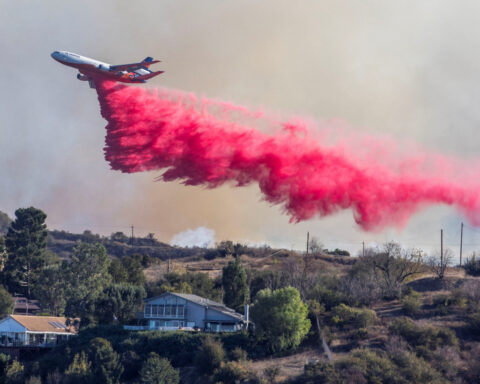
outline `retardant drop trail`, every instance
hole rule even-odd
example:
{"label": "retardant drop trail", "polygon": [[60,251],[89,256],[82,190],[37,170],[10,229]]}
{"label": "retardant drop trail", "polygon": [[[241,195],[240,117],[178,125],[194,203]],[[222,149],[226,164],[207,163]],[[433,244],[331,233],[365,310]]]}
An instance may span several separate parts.
{"label": "retardant drop trail", "polygon": [[[475,180],[462,180],[453,161],[440,157],[432,169],[419,171],[418,159],[405,156],[395,168],[374,156],[367,156],[361,161],[342,146],[327,146],[312,138],[301,122],[280,123],[281,128],[270,134],[257,129],[255,121],[259,124],[271,122],[259,113],[225,103],[197,99],[191,95],[180,95],[172,91],[146,89],[98,81],[97,89],[102,115],[107,121],[105,157],[113,169],[128,173],[155,170],[165,170],[159,179],[166,181],[180,180],[187,185],[197,185],[212,188],[228,183],[239,186],[257,183],[266,201],[281,205],[295,222],[328,215],[343,209],[352,208],[356,222],[365,230],[381,229],[386,226],[403,226],[411,215],[419,209],[432,204],[441,203],[455,206],[475,225],[480,223],[479,183]],[[242,116],[253,124],[241,125]],[[241,115],[239,119],[228,118],[236,114]]]}

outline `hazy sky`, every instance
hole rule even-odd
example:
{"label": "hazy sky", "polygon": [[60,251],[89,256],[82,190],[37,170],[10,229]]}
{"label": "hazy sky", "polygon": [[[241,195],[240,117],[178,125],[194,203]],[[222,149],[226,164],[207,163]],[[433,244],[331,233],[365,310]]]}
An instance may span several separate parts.
{"label": "hazy sky", "polygon": [[[136,61],[150,55],[163,61],[154,68],[165,70],[165,74],[150,81],[148,86],[175,88],[256,108],[260,106],[274,112],[311,117],[319,121],[337,118],[344,120],[359,134],[384,135],[413,141],[431,151],[466,158],[478,158],[480,138],[480,35],[477,30],[480,5],[477,1],[337,1],[134,1],[0,1],[0,50],[2,58],[0,77],[0,209],[13,216],[14,209],[33,205],[46,211],[49,227],[79,232],[88,229],[105,235],[120,230],[127,232],[133,224],[137,234],[155,233],[160,240],[169,241],[176,233],[202,226],[215,230],[216,238],[301,248],[308,230],[328,246],[358,250],[363,240],[367,244],[395,239],[408,246],[417,246],[427,249],[438,247],[440,227],[445,229],[446,242],[457,253],[461,218],[449,207],[432,207],[415,216],[404,230],[391,229],[375,234],[362,232],[355,224],[349,210],[332,217],[294,224],[279,209],[262,202],[257,186],[235,189],[230,187],[208,190],[171,183],[154,182],[157,172],[129,175],[111,171],[103,158],[105,124],[100,115],[95,91],[76,79],[75,71],[52,60],[49,54],[55,50],[67,50],[115,64]],[[466,227],[465,238],[467,252],[480,246],[480,230]]]}

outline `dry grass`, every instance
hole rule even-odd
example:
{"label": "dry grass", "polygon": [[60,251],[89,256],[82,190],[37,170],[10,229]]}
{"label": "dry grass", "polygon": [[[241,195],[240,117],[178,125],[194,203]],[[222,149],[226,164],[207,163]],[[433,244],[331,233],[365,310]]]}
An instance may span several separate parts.
{"label": "dry grass", "polygon": [[[170,260],[170,272],[181,273],[189,272],[198,273],[206,273],[210,278],[215,279],[221,275],[223,269],[230,261],[234,261],[234,256],[228,256],[224,258],[218,258],[211,260],[198,259],[188,260],[190,259],[174,260]],[[301,260],[302,256],[291,253],[286,257],[279,257],[275,255],[271,255],[263,257],[253,257],[246,255],[241,255],[241,261],[244,268],[258,270],[258,271],[267,270],[282,270],[287,264],[293,260]],[[325,255],[318,255],[313,258],[310,267],[315,270],[337,274],[344,274],[351,267],[346,263],[350,263],[354,260]],[[159,280],[162,276],[168,272],[168,261],[160,261],[144,270],[144,272],[147,282],[154,282]]]}
{"label": "dry grass", "polygon": [[279,367],[281,371],[277,378],[277,382],[281,382],[300,375],[304,372],[304,367],[306,363],[318,361],[322,360],[326,361],[324,354],[320,349],[311,349],[294,355],[283,357],[271,358],[253,361],[249,361],[247,364],[248,368],[255,372],[258,376],[262,376],[265,369],[272,367]]}

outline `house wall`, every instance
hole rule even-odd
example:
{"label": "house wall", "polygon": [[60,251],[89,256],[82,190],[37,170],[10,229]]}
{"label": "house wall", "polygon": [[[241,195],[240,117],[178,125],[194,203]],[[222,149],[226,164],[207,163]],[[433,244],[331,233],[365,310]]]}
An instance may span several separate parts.
{"label": "house wall", "polygon": [[[149,300],[144,304],[155,305],[164,305],[169,304],[184,305],[184,317],[185,325],[188,325],[185,323],[194,323],[194,326],[204,329],[208,321],[240,322],[234,318],[215,310],[176,296],[174,295],[165,295],[165,296]],[[162,315],[157,318],[167,318]],[[144,317],[149,319],[153,319],[153,317]],[[145,306],[144,307],[145,312]]]}
{"label": "house wall", "polygon": [[196,326],[203,329],[205,326],[204,320],[205,318],[205,307],[204,307],[200,305],[189,301],[188,306],[188,317],[189,321],[193,322],[197,325]]}
{"label": "house wall", "polygon": [[26,328],[13,319],[9,317],[8,317],[1,321],[0,324],[0,332],[14,332],[18,333],[27,331]]}

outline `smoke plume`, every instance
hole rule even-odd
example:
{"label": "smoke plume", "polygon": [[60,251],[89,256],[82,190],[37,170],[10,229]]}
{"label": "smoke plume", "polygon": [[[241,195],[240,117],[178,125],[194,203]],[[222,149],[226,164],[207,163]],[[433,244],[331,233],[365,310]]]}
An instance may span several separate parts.
{"label": "smoke plume", "polygon": [[215,231],[212,229],[204,227],[199,227],[195,229],[189,229],[181,232],[174,235],[170,242],[171,245],[177,245],[183,247],[201,247],[205,248],[211,246],[215,244]]}
{"label": "smoke plume", "polygon": [[479,184],[471,175],[478,175],[479,166],[464,173],[460,161],[437,155],[428,155],[409,148],[399,148],[393,141],[363,138],[356,145],[347,140],[333,144],[317,132],[309,128],[310,123],[299,119],[283,121],[234,105],[197,98],[193,95],[164,90],[147,90],[143,88],[126,86],[107,81],[96,81],[102,116],[107,120],[105,157],[113,169],[129,173],[155,170],[164,171],[159,180],[167,181],[180,180],[185,184],[214,188],[227,183],[237,186],[257,183],[266,202],[281,206],[294,222],[330,215],[340,210],[351,209],[356,222],[365,230],[377,230],[389,226],[403,227],[413,213],[429,205],[441,203],[454,206],[474,224],[480,224]]}

